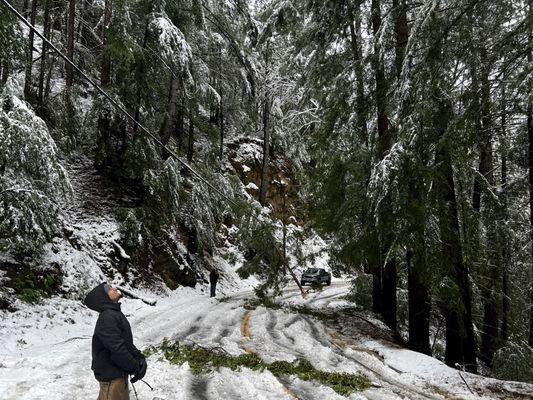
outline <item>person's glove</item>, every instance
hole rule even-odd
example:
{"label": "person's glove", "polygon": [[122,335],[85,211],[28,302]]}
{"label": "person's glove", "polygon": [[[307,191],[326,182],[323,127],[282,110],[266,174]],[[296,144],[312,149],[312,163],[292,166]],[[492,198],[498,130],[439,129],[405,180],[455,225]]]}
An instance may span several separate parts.
{"label": "person's glove", "polygon": [[145,358],[141,358],[140,360],[139,358],[139,364],[138,368],[134,374],[131,379],[131,383],[134,383],[141,379],[145,376],[147,368],[147,364]]}

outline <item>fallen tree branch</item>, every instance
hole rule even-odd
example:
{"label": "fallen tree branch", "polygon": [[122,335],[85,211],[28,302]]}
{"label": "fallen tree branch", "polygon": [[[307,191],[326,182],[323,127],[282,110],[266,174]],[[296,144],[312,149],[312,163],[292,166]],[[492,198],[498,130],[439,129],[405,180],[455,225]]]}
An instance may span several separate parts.
{"label": "fallen tree branch", "polygon": [[461,371],[458,371],[459,374],[461,378],[469,390],[472,394],[476,395],[470,387],[465,379],[461,373]]}
{"label": "fallen tree branch", "polygon": [[155,306],[157,304],[157,300],[153,299],[148,299],[141,297],[140,296],[121,286],[117,286],[117,290],[118,289],[126,296],[134,299],[138,299],[147,304],[151,306]]}

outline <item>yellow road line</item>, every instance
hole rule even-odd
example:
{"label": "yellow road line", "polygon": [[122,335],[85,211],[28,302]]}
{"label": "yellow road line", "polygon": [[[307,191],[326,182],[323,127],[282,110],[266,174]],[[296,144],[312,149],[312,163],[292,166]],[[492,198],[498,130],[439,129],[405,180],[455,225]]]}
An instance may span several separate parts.
{"label": "yellow road line", "polygon": [[246,311],[243,318],[241,322],[241,327],[240,327],[242,338],[242,346],[244,350],[247,354],[253,354],[259,356],[256,352],[250,349],[247,345],[247,341],[249,340],[250,336],[249,329],[250,311]]}

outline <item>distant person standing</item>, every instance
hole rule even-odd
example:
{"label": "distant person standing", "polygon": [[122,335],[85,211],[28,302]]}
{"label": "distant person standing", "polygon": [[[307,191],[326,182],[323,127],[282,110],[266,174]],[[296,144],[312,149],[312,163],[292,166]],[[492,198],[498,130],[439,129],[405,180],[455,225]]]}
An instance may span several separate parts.
{"label": "distant person standing", "polygon": [[219,273],[217,269],[215,268],[213,268],[210,273],[209,277],[210,283],[210,297],[215,297],[216,295],[216,287],[219,276]]}

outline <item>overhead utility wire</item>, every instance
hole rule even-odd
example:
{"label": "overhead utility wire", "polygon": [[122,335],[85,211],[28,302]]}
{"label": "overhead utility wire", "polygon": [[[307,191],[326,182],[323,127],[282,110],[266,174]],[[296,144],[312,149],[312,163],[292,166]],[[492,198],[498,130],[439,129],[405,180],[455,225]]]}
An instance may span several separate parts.
{"label": "overhead utility wire", "polygon": [[0,0],[3,4],[23,22],[27,27],[35,32],[39,38],[48,45],[64,60],[69,64],[83,77],[102,95],[118,110],[124,114],[156,143],[160,146],[173,158],[186,168],[198,179],[204,183],[215,192],[227,200],[234,205],[237,205],[235,201],[222,192],[200,175],[193,167],[183,160],[173,151],[164,144],[153,134],[129,113],[115,100],[77,66],[52,43],[47,39],[29,22],[6,0]]}

